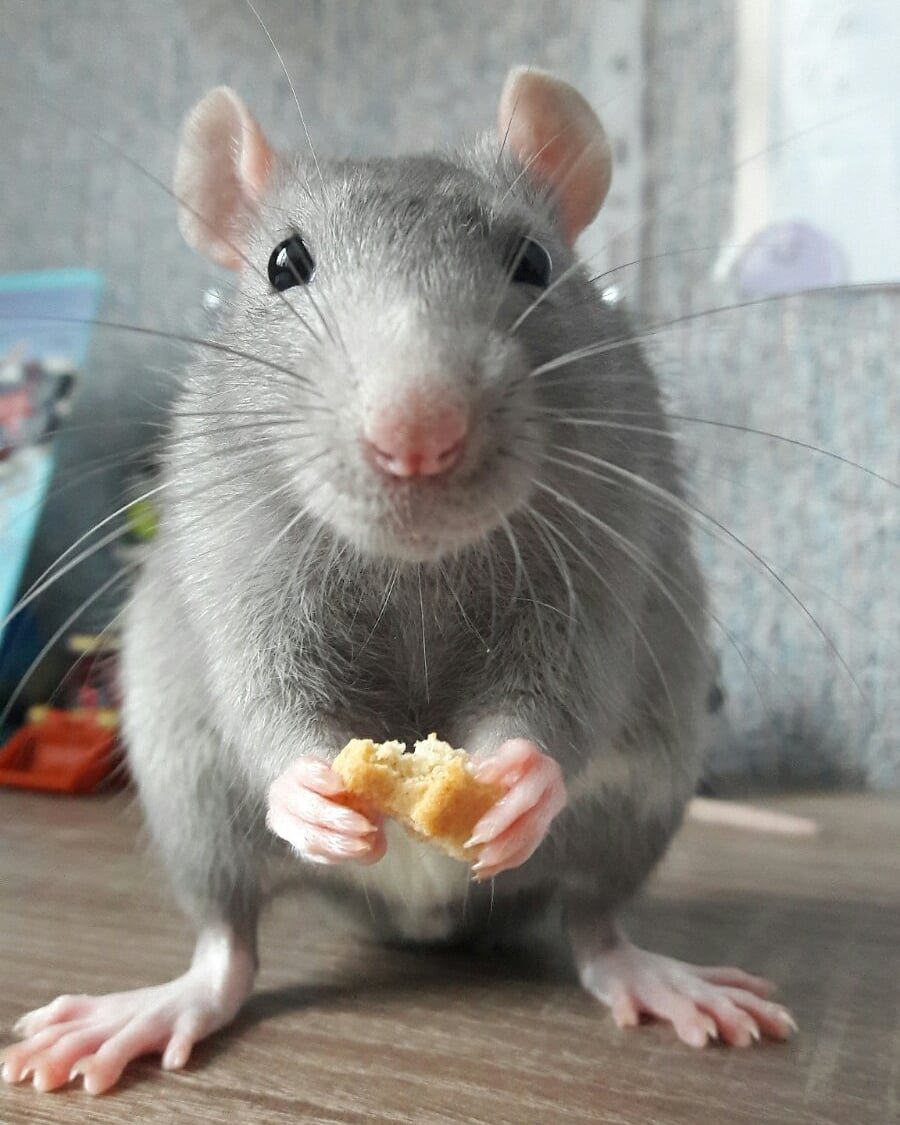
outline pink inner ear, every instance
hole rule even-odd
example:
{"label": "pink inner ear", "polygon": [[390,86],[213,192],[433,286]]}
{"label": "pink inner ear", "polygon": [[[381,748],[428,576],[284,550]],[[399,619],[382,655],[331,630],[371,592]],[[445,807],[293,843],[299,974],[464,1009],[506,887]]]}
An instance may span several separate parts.
{"label": "pink inner ear", "polygon": [[247,113],[247,119],[242,124],[242,141],[240,153],[240,171],[247,197],[255,203],[262,195],[270,174],[274,159],[274,154],[265,136],[255,120]]}
{"label": "pink inner ear", "polygon": [[498,114],[498,130],[533,182],[552,191],[555,197],[566,239],[571,244],[596,215],[608,191],[611,178],[611,155],[603,128],[590,106],[571,86],[542,72],[519,69],[510,73],[502,94]]}
{"label": "pink inner ear", "polygon": [[274,154],[260,128],[241,100],[226,86],[210,92],[192,111],[185,123],[176,163],[174,186],[180,203],[179,224],[186,241],[197,251],[219,264],[236,270],[243,265],[242,244],[247,220],[252,214],[268,180],[274,160]]}

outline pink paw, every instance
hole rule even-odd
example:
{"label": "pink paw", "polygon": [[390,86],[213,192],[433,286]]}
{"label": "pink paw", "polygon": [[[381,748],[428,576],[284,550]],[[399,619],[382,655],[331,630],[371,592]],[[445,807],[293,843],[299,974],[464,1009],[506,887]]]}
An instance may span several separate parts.
{"label": "pink paw", "polygon": [[613,948],[577,955],[580,977],[585,988],[610,1007],[613,1019],[620,1028],[636,1026],[642,1014],[670,1022],[679,1038],[688,1045],[701,1048],[711,1040],[720,1040],[733,1046],[749,1046],[763,1035],[777,1039],[787,1039],[797,1026],[787,1009],[766,999],[772,987],[769,982],[732,967],[700,967],[639,949],[628,942]]}
{"label": "pink paw", "polygon": [[162,1053],[162,1067],[175,1070],[184,1067],[196,1042],[229,1023],[250,990],[253,970],[234,961],[221,972],[210,973],[202,963],[179,978],[164,985],[104,996],[65,996],[23,1017],[15,1027],[24,1040],[5,1049],[0,1057],[0,1075],[6,1083],[17,1083],[30,1078],[38,1092],[52,1091],[80,1077],[88,1094],[103,1093],[115,1084],[130,1061],[149,1053]]}
{"label": "pink paw", "polygon": [[345,791],[342,781],[326,762],[308,758],[299,758],[269,788],[266,824],[277,835],[289,843],[304,859],[317,864],[335,864],[351,860],[367,864],[375,863],[385,854],[386,842],[383,826],[380,821],[374,823],[362,814],[343,805],[340,800]]}
{"label": "pink paw", "polygon": [[480,880],[490,878],[505,870],[520,866],[530,857],[544,839],[552,821],[565,806],[567,798],[561,770],[556,761],[542,753],[534,743],[524,739],[513,739],[504,743],[494,755],[481,761],[474,770],[480,781],[505,785],[509,791],[478,821],[468,845],[480,847],[478,862],[472,867],[475,877]]}

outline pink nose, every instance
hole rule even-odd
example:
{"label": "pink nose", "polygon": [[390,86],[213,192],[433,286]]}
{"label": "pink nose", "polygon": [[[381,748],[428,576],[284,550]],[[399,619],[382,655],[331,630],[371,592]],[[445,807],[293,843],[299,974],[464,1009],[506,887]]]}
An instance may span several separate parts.
{"label": "pink nose", "polygon": [[445,472],[458,462],[463,452],[467,430],[467,416],[460,406],[450,403],[424,404],[410,397],[402,405],[385,407],[372,413],[364,426],[364,438],[369,456],[379,469],[394,477],[405,478],[417,475],[433,476]]}

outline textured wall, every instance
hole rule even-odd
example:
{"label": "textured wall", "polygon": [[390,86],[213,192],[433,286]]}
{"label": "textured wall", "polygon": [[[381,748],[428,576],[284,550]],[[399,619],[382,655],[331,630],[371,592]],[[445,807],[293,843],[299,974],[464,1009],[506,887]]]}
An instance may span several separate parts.
{"label": "textured wall", "polygon": [[[57,112],[94,126],[168,182],[178,122],[187,107],[211,85],[226,81],[243,92],[278,145],[302,144],[299,124],[276,59],[243,0],[0,0],[1,134],[5,173],[0,186],[0,270],[90,264],[107,273],[106,317],[154,326],[202,329],[201,293],[224,279],[183,247],[166,193]],[[896,574],[896,494],[862,474],[793,447],[700,425],[684,426],[685,449],[694,466],[697,502],[771,561],[832,637],[866,693],[863,699],[819,635],[781,587],[759,576],[744,551],[705,543],[719,614],[737,644],[722,640],[733,732],[713,756],[716,773],[828,778],[857,773],[881,784],[900,779],[896,639],[900,634]],[[508,65],[527,60],[556,70],[594,94],[610,82],[609,118],[626,85],[608,46],[630,0],[486,3],[397,0],[257,0],[297,82],[313,141],[334,152],[390,152],[448,142],[491,123],[497,92]],[[897,295],[865,294],[800,298],[699,320],[654,338],[654,351],[673,400],[684,412],[775,430],[840,451],[888,475],[897,475]],[[637,233],[645,255],[684,251],[623,270],[617,282],[639,304],[648,324],[730,302],[735,295],[711,280],[716,250],[697,251],[728,238],[732,161],[733,9],[723,0],[649,2],[644,41],[645,223]],[[101,332],[65,450],[60,481],[87,459],[137,449],[179,357],[178,348]],[[115,507],[122,473],[96,475],[60,496],[48,514],[32,570],[42,569],[88,524]],[[50,622],[90,593],[111,562],[104,560],[67,581],[43,611]],[[624,158],[639,138],[627,135],[618,148]]]}
{"label": "textured wall", "polygon": [[[802,780],[862,776],[879,785],[900,784],[900,684],[896,669],[900,617],[897,491],[855,469],[787,444],[702,425],[683,424],[684,447],[694,466],[695,502],[766,558],[818,622],[852,671],[857,685],[799,606],[742,548],[702,538],[719,614],[737,644],[719,631],[733,730],[713,758],[716,772]],[[896,480],[900,474],[900,368],[900,291],[886,287],[876,291],[800,296],[697,319],[659,337],[653,349],[674,404],[683,413],[778,432],[840,453]],[[729,239],[733,164],[751,154],[734,152],[731,91],[734,71],[734,5],[726,0],[679,0],[678,4],[654,3],[647,29],[646,255],[666,255],[649,262],[641,277],[641,309],[650,324],[740,301],[733,289],[712,279],[719,249],[698,250]],[[787,154],[792,140],[773,138]]]}

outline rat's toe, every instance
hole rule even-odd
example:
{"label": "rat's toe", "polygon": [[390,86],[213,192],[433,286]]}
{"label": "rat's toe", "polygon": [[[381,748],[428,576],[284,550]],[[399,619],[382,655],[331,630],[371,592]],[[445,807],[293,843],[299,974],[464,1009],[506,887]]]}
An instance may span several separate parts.
{"label": "rat's toe", "polygon": [[738,1007],[747,1013],[755,1022],[763,1033],[771,1038],[785,1039],[798,1030],[798,1025],[788,1010],[781,1005],[764,999],[744,989],[723,987],[719,991],[726,996]]}
{"label": "rat's toe", "polygon": [[103,1093],[115,1084],[129,1062],[144,1054],[159,1050],[166,1033],[165,1023],[161,1013],[152,1013],[148,1016],[133,1018],[123,1029],[101,1044],[95,1052],[79,1059],[73,1067],[71,1073],[73,1077],[83,1076],[84,1090],[90,1094]]}
{"label": "rat's toe", "polygon": [[751,992],[764,999],[773,992],[775,987],[773,983],[764,978],[748,973],[736,967],[729,966],[697,967],[692,966],[693,971],[702,979],[712,984],[738,988]]}
{"label": "rat's toe", "polygon": [[17,1020],[13,1027],[14,1032],[22,1037],[30,1036],[53,1025],[69,1022],[81,1016],[89,1007],[90,997],[85,995],[61,995],[50,1003],[26,1013]]}
{"label": "rat's toe", "polygon": [[53,1090],[65,1084],[69,1081],[72,1068],[75,1062],[87,1053],[95,1050],[110,1034],[109,1027],[96,1026],[70,1031],[63,1035],[53,1047],[44,1051],[32,1061],[33,1072],[32,1081],[35,1088],[42,1092]]}
{"label": "rat's toe", "polygon": [[[768,982],[735,969],[699,967],[639,949],[620,937],[610,944],[607,930],[598,927],[596,935],[582,932],[576,936],[574,948],[582,982],[589,991],[609,1006],[619,1027],[633,1025],[641,1013],[669,1021],[682,1042],[699,1047],[716,1038],[732,1046],[749,1046],[763,1035],[779,1039],[787,1038],[796,1025],[787,1010],[758,994],[768,988]],[[719,982],[739,980],[744,987]]]}
{"label": "rat's toe", "polygon": [[745,1047],[760,1039],[760,1030],[752,1016],[730,1000],[721,990],[711,987],[701,991],[696,999],[697,1006],[709,1014],[714,1021],[720,1038],[729,1045]]}

